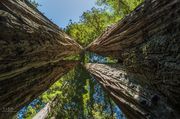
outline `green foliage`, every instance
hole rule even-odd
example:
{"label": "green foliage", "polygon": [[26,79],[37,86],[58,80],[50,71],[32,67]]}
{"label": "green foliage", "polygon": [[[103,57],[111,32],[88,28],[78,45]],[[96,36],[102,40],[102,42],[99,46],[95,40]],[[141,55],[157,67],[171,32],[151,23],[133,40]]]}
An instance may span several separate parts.
{"label": "green foliage", "polygon": [[[62,118],[60,117],[67,118],[72,118],[70,117],[78,118],[78,116],[82,117],[82,118],[84,117],[85,109],[84,103],[85,103],[88,96],[86,95],[87,91],[86,86],[87,85],[86,78],[88,78],[88,73],[84,70],[82,66],[78,65],[80,66],[77,67],[59,80],[58,82],[61,82],[61,85],[57,87],[61,90],[61,93],[57,94],[57,98],[56,99],[58,103],[56,105],[50,116],[54,116],[57,118]],[[51,88],[50,91],[52,91]]]}
{"label": "green foliage", "polygon": [[119,18],[118,16],[114,16],[111,14],[107,12],[103,9],[99,9],[94,8],[93,7],[91,11],[84,12],[82,16],[81,17],[80,22],[76,23],[73,23],[71,20],[70,23],[65,30],[66,32],[67,33],[72,37],[79,43],[83,46],[87,46],[90,43],[102,33],[107,27],[107,26],[112,24],[116,22]]}
{"label": "green foliage", "polygon": [[41,6],[34,0],[27,0],[35,7]]}
{"label": "green foliage", "polygon": [[24,117],[26,119],[32,119],[33,115],[34,117],[36,113],[36,108],[32,108],[31,106],[28,106],[28,109]]}
{"label": "green foliage", "polygon": [[94,118],[95,119],[115,119],[115,115],[113,112],[113,115],[108,114],[104,112],[103,113],[104,108],[103,105],[94,104],[93,109],[95,110],[92,110],[92,114]]}
{"label": "green foliage", "polygon": [[61,94],[62,92],[60,87],[62,87],[62,85],[63,85],[61,80],[57,81],[53,86],[50,87],[52,88],[49,89],[44,93],[43,94],[41,97],[42,101],[46,103],[47,103],[53,100],[56,96]]}
{"label": "green foliage", "polygon": [[145,0],[97,0],[97,5],[102,6],[104,5],[105,6],[109,9],[110,9],[111,13],[112,11],[114,15],[119,15],[123,16],[129,13],[135,9],[138,5],[144,1]]}
{"label": "green foliage", "polygon": [[68,34],[72,37],[79,43],[83,46],[86,46],[99,36],[102,32],[106,30],[107,27],[115,23],[129,13],[139,5],[144,0],[97,0],[97,5],[101,6],[105,6],[105,8],[103,9],[92,8],[91,11],[87,11],[83,13],[79,22],[78,23],[70,21],[70,23],[69,24],[65,30],[67,34]]}

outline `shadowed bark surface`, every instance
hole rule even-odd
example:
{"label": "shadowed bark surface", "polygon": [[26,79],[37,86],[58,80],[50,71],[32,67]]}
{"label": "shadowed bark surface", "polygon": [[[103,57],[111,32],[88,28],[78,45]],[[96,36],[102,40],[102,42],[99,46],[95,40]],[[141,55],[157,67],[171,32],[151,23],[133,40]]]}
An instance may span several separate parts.
{"label": "shadowed bark surface", "polygon": [[[0,111],[10,112],[19,110],[20,108],[34,99],[42,93],[47,90],[49,86],[59,79],[62,75],[66,73],[76,65],[78,61],[62,61],[69,56],[74,55],[79,53],[82,48],[73,40],[68,36],[54,24],[49,20],[34,7],[30,3],[25,0],[1,0],[0,3],[0,67]],[[4,115],[6,113],[0,113],[0,115]]]}
{"label": "shadowed bark surface", "polygon": [[168,98],[168,102],[172,104],[176,108],[180,107],[180,53],[180,0],[145,0],[145,2],[134,10],[134,11],[119,22],[111,27],[98,38],[87,47],[87,50],[97,53],[104,56],[110,56],[117,59],[125,65],[127,69],[137,74],[140,74],[144,76],[143,80],[151,84],[160,92]]}
{"label": "shadowed bark surface", "polygon": [[179,114],[174,109],[170,107],[167,103],[166,97],[165,97],[155,90],[153,88],[150,84],[143,82],[142,77],[143,76],[132,73],[128,72],[122,65],[118,64],[102,64],[90,63],[86,65],[86,69],[90,72],[101,85],[104,89],[121,109],[125,115],[128,119],[150,119],[148,118],[155,119],[170,119],[172,118],[177,119],[179,118]]}

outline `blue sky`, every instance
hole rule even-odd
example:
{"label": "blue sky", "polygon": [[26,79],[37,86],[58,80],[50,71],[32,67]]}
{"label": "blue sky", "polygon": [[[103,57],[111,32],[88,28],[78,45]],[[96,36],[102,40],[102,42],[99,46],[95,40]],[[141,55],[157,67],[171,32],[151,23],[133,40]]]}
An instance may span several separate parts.
{"label": "blue sky", "polygon": [[40,6],[37,8],[56,24],[60,27],[63,28],[68,25],[70,19],[77,22],[78,20],[79,22],[79,18],[83,13],[84,12],[91,9],[91,8],[96,6],[95,3],[96,0],[34,0],[37,1],[41,6]]}

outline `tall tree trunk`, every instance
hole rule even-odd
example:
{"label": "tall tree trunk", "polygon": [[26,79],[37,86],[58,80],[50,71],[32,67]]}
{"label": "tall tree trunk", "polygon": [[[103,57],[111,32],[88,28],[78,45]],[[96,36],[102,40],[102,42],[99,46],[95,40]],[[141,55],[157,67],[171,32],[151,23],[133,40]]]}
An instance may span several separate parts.
{"label": "tall tree trunk", "polygon": [[25,0],[0,0],[0,63],[0,115],[6,114],[1,112],[13,112],[19,110],[23,105],[27,104],[38,96],[43,92],[48,89],[48,87],[60,78],[64,74],[76,65],[78,61],[63,61],[66,57],[80,53],[81,47],[54,24],[49,20],[28,2]]}
{"label": "tall tree trunk", "polygon": [[180,53],[180,0],[145,0],[145,2],[138,7],[130,14],[122,20],[110,28],[98,38],[87,47],[87,50],[106,56],[110,56],[117,59],[125,65],[127,69],[137,74],[140,74],[144,76],[143,80],[151,84],[164,95],[168,98],[169,102],[176,108],[180,107]]}
{"label": "tall tree trunk", "polygon": [[101,85],[104,89],[121,109],[127,118],[132,119],[150,119],[148,118],[157,119],[169,119],[174,118],[172,119],[177,119],[179,118],[179,114],[167,103],[166,97],[162,95],[158,92],[149,84],[145,82],[143,82],[142,77],[143,76],[139,75],[129,72],[122,66],[118,64],[104,65],[106,64],[90,64],[90,63],[86,65],[86,69],[93,75],[95,76],[95,78]]}

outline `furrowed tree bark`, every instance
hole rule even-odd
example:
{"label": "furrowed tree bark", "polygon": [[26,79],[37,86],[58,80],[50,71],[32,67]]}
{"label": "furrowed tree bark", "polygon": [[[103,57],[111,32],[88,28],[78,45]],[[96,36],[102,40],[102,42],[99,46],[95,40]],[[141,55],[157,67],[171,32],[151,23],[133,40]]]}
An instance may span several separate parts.
{"label": "furrowed tree bark", "polygon": [[121,109],[127,118],[130,119],[169,119],[173,118],[174,119],[178,119],[179,115],[177,111],[173,109],[170,105],[168,105],[166,97],[162,95],[154,89],[151,85],[144,82],[141,79],[142,76],[126,71],[128,70],[121,65],[119,64],[104,64],[88,63],[90,64],[86,64],[86,68],[95,78],[101,85],[114,101]]}
{"label": "furrowed tree bark", "polygon": [[180,0],[145,0],[145,2],[134,10],[132,13],[127,16],[122,20],[110,28],[98,38],[87,47],[87,50],[91,51],[104,56],[110,56],[117,59],[125,65],[127,69],[137,74],[140,74],[144,76],[143,80],[148,83],[152,84],[156,89],[168,98],[168,102],[172,104],[178,110],[180,110],[178,107],[180,107],[180,45]]}
{"label": "furrowed tree bark", "polygon": [[13,112],[19,110],[23,105],[27,104],[38,96],[43,92],[48,89],[48,87],[60,78],[64,74],[76,65],[78,61],[63,61],[68,57],[75,54],[78,54],[82,48],[73,40],[42,14],[28,2],[25,0],[0,0],[0,113],[0,117],[6,113],[2,112]]}

